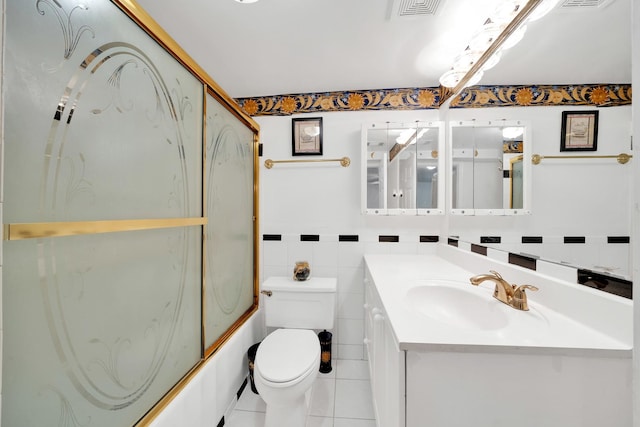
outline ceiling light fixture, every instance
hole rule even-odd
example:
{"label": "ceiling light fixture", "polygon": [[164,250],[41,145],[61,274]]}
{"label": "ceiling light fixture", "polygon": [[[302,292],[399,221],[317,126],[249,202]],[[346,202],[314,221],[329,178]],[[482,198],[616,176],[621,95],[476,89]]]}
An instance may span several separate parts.
{"label": "ceiling light fixture", "polygon": [[[468,48],[455,59],[452,67],[454,70],[467,71],[471,69],[474,64],[478,61],[484,52],[482,51],[474,51]],[[499,61],[501,57],[501,52],[497,52],[488,59],[485,63],[482,68],[483,71],[491,68],[496,65]]]}
{"label": "ceiling light fixture", "polygon": [[504,30],[507,24],[503,23],[494,22],[489,19],[472,37],[469,43],[468,48],[475,51],[481,51],[483,52],[487,50]]}
{"label": "ceiling light fixture", "polygon": [[[451,69],[443,74],[440,78],[439,81],[442,86],[451,88],[457,86],[468,72],[468,70],[459,70]],[[483,73],[481,70],[473,75],[465,85],[465,87],[474,85],[478,83],[482,77]]]}
{"label": "ceiling light fixture", "polygon": [[255,3],[259,0],[235,0],[236,2],[241,3],[247,4],[251,3]]}
{"label": "ceiling light fixture", "polygon": [[531,15],[538,19],[553,9],[557,4],[559,0],[504,0],[496,9],[490,17],[486,19],[482,27],[476,32],[463,52],[457,56],[451,69],[443,74],[439,79],[441,86],[455,89],[445,97],[441,98],[442,103],[450,96],[465,87],[472,86],[480,81],[483,71],[489,69],[497,64],[501,57],[501,51],[514,46],[523,38],[526,31],[526,23]]}

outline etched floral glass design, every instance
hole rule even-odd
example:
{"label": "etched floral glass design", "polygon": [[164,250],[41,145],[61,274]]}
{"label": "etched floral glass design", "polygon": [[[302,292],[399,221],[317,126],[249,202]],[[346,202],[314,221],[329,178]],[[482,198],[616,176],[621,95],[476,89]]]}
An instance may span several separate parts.
{"label": "etched floral glass design", "polygon": [[206,230],[205,322],[205,347],[209,348],[244,313],[252,306],[253,300],[253,157],[253,133],[224,108],[211,95],[206,96],[206,152],[207,164],[206,177],[207,189],[206,193],[208,224]]}
{"label": "etched floral glass design", "polygon": [[[6,4],[5,75],[5,178],[4,223],[100,221],[202,217],[203,133],[204,85],[108,0],[8,0]],[[64,237],[53,237],[3,242],[3,321],[2,426],[132,426],[202,358],[202,228],[197,226]]]}

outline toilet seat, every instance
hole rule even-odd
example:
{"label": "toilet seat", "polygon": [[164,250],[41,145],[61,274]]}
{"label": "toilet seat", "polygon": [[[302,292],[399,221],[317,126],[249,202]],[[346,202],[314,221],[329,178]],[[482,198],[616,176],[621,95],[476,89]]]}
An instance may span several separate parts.
{"label": "toilet seat", "polygon": [[312,330],[294,329],[278,329],[271,333],[261,342],[256,355],[254,369],[259,370],[261,376],[267,381],[274,383],[287,383],[305,376],[311,371],[319,369],[320,344],[318,338]]}

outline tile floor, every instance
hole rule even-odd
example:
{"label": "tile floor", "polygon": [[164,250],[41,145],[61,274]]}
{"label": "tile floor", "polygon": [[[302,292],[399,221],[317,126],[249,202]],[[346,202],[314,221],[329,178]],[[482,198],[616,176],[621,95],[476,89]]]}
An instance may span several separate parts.
{"label": "tile floor", "polygon": [[[376,427],[373,410],[367,361],[359,360],[343,360],[339,359],[334,361],[332,373],[326,374],[320,374],[312,389],[312,395],[306,427]],[[246,386],[234,410],[224,424],[225,427],[264,427],[265,405],[260,397],[252,392],[249,385]]]}

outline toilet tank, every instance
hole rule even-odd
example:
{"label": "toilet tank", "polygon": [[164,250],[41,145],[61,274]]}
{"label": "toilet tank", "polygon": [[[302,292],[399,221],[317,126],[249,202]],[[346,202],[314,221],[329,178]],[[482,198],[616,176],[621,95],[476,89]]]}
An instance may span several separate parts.
{"label": "toilet tank", "polygon": [[264,295],[263,299],[266,327],[296,328],[303,329],[332,329],[334,324],[337,278],[328,278],[312,277],[305,281],[296,281],[291,278],[283,277],[270,277],[263,282],[262,287],[263,293],[270,291],[271,296]]}

